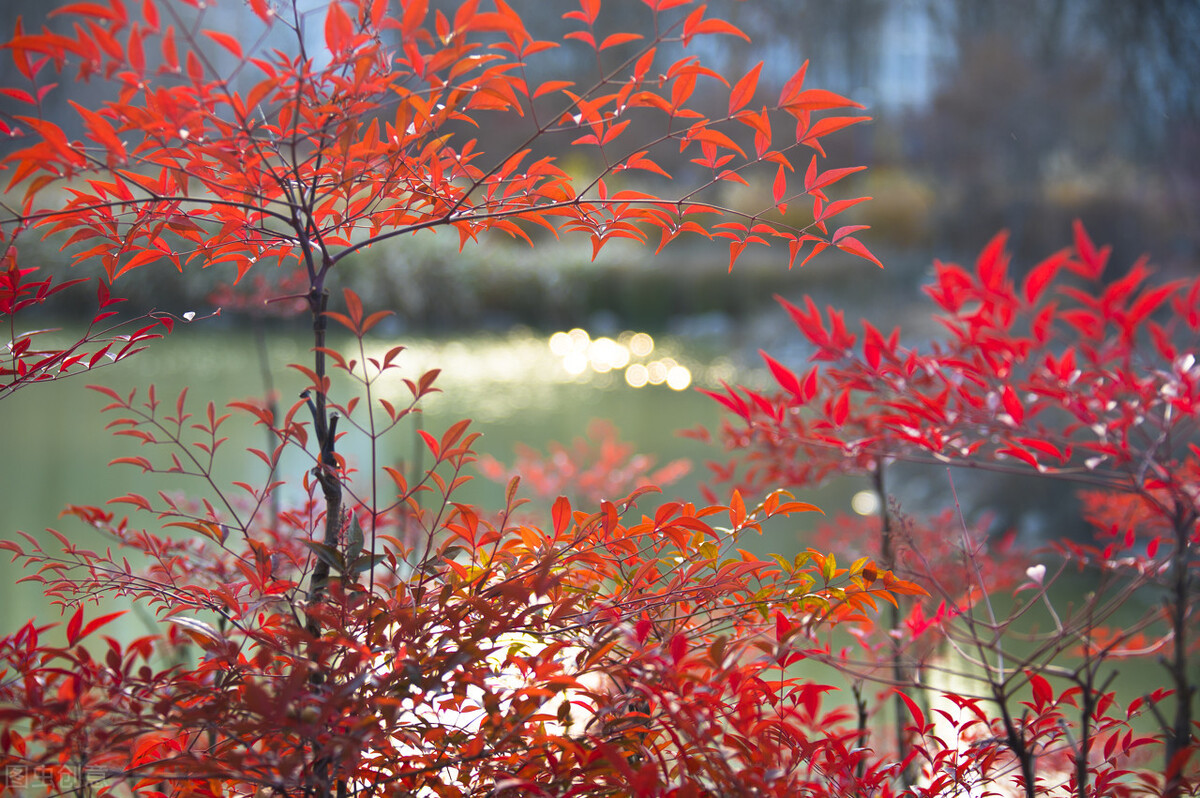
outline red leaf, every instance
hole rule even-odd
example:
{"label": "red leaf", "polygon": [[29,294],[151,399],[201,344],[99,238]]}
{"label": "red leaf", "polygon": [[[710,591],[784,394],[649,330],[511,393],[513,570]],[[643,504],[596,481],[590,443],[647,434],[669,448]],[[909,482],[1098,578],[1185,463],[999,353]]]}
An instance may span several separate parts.
{"label": "red leaf", "polygon": [[87,636],[98,628],[107,624],[113,620],[126,614],[129,610],[122,610],[101,616],[90,621],[83,627],[82,631],[79,635],[80,639]]}
{"label": "red leaf", "polygon": [[1047,441],[1039,439],[1023,437],[1016,437],[1016,442],[1024,446],[1055,458],[1064,463],[1069,458],[1069,450],[1067,454],[1057,446]]}
{"label": "red leaf", "polygon": [[777,642],[783,641],[788,634],[794,627],[794,626],[782,611],[776,609],[775,616],[775,638]]}
{"label": "red leaf", "polygon": [[799,92],[780,105],[789,112],[820,110],[845,107],[864,108],[865,106],[832,92],[821,89],[812,89]]}
{"label": "red leaf", "polygon": [[878,371],[881,362],[883,343],[883,337],[875,327],[868,322],[864,320],[862,324],[864,329],[863,352],[868,364],[873,370]]}
{"label": "red leaf", "polygon": [[687,636],[679,632],[672,639],[670,645],[672,658],[675,664],[680,663],[686,656],[689,648]]}
{"label": "red leaf", "polygon": [[1014,426],[1020,426],[1024,418],[1024,408],[1011,385],[1005,385],[1002,394],[1002,399],[1005,410],[1011,416]]}
{"label": "red leaf", "polygon": [[802,383],[802,401],[808,402],[816,395],[818,388],[818,367],[814,366],[810,370],[805,377]]}
{"label": "red leaf", "polygon": [[1125,325],[1132,328],[1148,317],[1168,298],[1183,285],[1185,281],[1179,280],[1145,292],[1134,301],[1127,314]]}
{"label": "red leaf", "polygon": [[845,237],[836,244],[837,248],[849,253],[870,261],[879,267],[883,268],[882,262],[877,258],[857,239],[853,237]]}
{"label": "red leaf", "polygon": [[79,639],[83,618],[84,607],[80,606],[68,622],[66,630],[67,640],[68,646],[74,646]]}
{"label": "red leaf", "polygon": [[759,350],[759,354],[765,361],[778,384],[798,399],[802,399],[804,391],[796,374],[769,356],[763,350]]}
{"label": "red leaf", "polygon": [[753,98],[757,88],[758,79],[763,65],[762,60],[756,65],[731,89],[728,114],[731,116],[750,102]]}
{"label": "red leaf", "polygon": [[50,10],[49,16],[68,15],[75,15],[90,18],[104,19],[111,22],[124,22],[124,18],[118,13],[117,7],[103,5],[96,3],[80,2]]}
{"label": "red leaf", "polygon": [[869,229],[869,225],[847,225],[837,229],[831,237],[830,242],[836,245],[852,233],[862,230]]}
{"label": "red leaf", "polygon": [[1043,676],[1031,671],[1026,671],[1027,675],[1029,679],[1035,705],[1039,711],[1047,704],[1053,700],[1053,690],[1051,685]]}
{"label": "red leaf", "polygon": [[1014,446],[1007,446],[998,450],[997,454],[1003,454],[1015,457],[1023,461],[1041,472],[1042,467],[1032,453]]}
{"label": "red leaf", "polygon": [[339,2],[334,1],[329,7],[325,23],[325,36],[326,44],[330,52],[337,54],[342,52],[348,47],[353,36],[353,23]]}
{"label": "red leaf", "polygon": [[902,700],[906,705],[915,723],[915,725],[919,733],[923,734],[926,727],[926,723],[924,715],[918,704],[905,693],[902,690],[896,689],[894,691]]}
{"label": "red leaf", "polygon": [[633,33],[617,33],[607,36],[601,43],[598,49],[603,50],[615,46],[633,41],[641,40],[643,36]]}
{"label": "red leaf", "polygon": [[635,626],[635,636],[639,643],[645,643],[653,627],[653,623],[647,615],[643,614]]}
{"label": "red leaf", "polygon": [[836,427],[841,427],[846,421],[849,414],[849,391],[843,391],[839,396],[834,405],[833,410],[833,421]]}
{"label": "red leaf", "polygon": [[780,165],[777,170],[777,174],[773,186],[773,196],[775,205],[780,206],[786,193],[787,185],[787,177],[784,166]]}
{"label": "red leaf", "polygon": [[743,399],[739,396],[727,384],[721,383],[729,395],[721,394],[701,388],[696,389],[722,404],[735,414],[744,419],[749,420],[750,412],[749,407]]}
{"label": "red leaf", "polygon": [[801,143],[814,147],[819,146],[817,140],[823,136],[849,126],[870,120],[870,117],[859,116],[857,117],[829,117],[819,120],[808,127],[801,139]]}
{"label": "red leaf", "polygon": [[263,22],[269,24],[274,11],[268,5],[266,0],[249,0],[249,4],[253,13]]}
{"label": "red leaf", "polygon": [[826,345],[829,340],[829,333],[824,326],[821,313],[816,306],[811,297],[806,295],[805,300],[806,306],[803,310],[780,296],[775,294],[775,299],[781,304],[788,313],[797,327],[811,343],[818,347]]}
{"label": "red leaf", "polygon": [[1073,269],[1089,279],[1098,279],[1102,276],[1112,247],[1106,246],[1098,251],[1088,235],[1081,221],[1076,219],[1073,224],[1074,241],[1076,253],[1080,261]]}
{"label": "red leaf", "polygon": [[[815,210],[814,222],[821,223],[860,203],[868,202],[871,197],[853,197],[849,199],[839,199],[825,206],[821,201],[820,191],[812,204]],[[848,238],[838,242],[838,248],[842,248],[852,254],[860,254],[851,248],[857,245],[865,252],[866,248],[856,239]],[[861,256],[878,265],[883,266],[874,256]],[[851,244],[847,246],[843,246],[847,241]]]}
{"label": "red leaf", "polygon": [[211,39],[229,52],[236,58],[240,60],[244,57],[241,46],[237,38],[231,35],[219,31],[205,30],[204,35]]}
{"label": "red leaf", "polygon": [[806,60],[801,66],[788,80],[782,88],[779,103],[780,108],[785,106],[801,93],[807,69],[809,62]]}
{"label": "red leaf", "polygon": [[1001,288],[1007,275],[1008,258],[1004,250],[1008,235],[1007,231],[1002,231],[992,238],[978,257],[976,264],[976,272],[981,283],[990,289],[997,290]]}
{"label": "red leaf", "polygon": [[1038,264],[1029,272],[1022,284],[1022,293],[1028,303],[1033,304],[1037,302],[1047,285],[1053,280],[1059,269],[1067,259],[1067,251],[1061,251]]}
{"label": "red leaf", "polygon": [[419,432],[426,445],[434,456],[436,458],[440,457],[440,449],[437,439],[431,434],[424,430],[419,430]]}
{"label": "red leaf", "polygon": [[684,47],[688,46],[694,36],[709,34],[728,34],[737,36],[749,42],[750,37],[733,25],[723,20],[715,18],[702,19],[707,6],[701,5],[692,12],[684,22],[682,40]]}
{"label": "red leaf", "polygon": [[[805,182],[805,190],[811,193],[815,192],[842,179],[848,175],[864,170],[865,166],[837,168],[818,173],[816,167],[816,156],[814,156],[806,173]],[[823,216],[823,218],[834,215],[834,211]],[[859,201],[870,198],[861,198]]]}

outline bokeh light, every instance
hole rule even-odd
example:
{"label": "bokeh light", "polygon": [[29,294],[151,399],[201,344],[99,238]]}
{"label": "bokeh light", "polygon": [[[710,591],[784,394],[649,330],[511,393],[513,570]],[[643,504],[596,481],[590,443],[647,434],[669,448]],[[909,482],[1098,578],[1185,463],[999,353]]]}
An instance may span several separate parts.
{"label": "bokeh light", "polygon": [[690,370],[670,357],[663,357],[650,361],[645,361],[655,350],[656,345],[651,335],[644,332],[624,331],[615,339],[605,336],[593,339],[586,330],[576,328],[569,331],[555,332],[548,340],[551,353],[560,360],[564,371],[572,377],[582,377],[590,372],[600,379],[610,378],[623,371],[626,384],[634,389],[652,385],[666,385],[673,390],[682,391],[692,384],[693,376]]}
{"label": "bokeh light", "polygon": [[602,337],[591,342],[587,350],[587,355],[593,369],[600,373],[605,373],[612,370],[624,368],[630,362],[630,350],[608,337]]}
{"label": "bokeh light", "polygon": [[578,376],[584,373],[587,369],[589,365],[589,361],[585,353],[579,352],[571,352],[563,357],[563,366],[566,371],[573,376]]}
{"label": "bokeh light", "polygon": [[648,382],[649,374],[645,365],[638,363],[628,367],[625,372],[625,379],[628,385],[635,388],[640,388],[645,386]]}
{"label": "bokeh light", "polygon": [[558,357],[566,357],[572,350],[572,342],[568,333],[559,331],[550,336],[549,345],[552,353]]}
{"label": "bokeh light", "polygon": [[687,368],[680,365],[676,365],[667,370],[666,380],[667,386],[676,391],[681,391],[686,389],[691,383],[691,376],[690,372]]}
{"label": "bokeh light", "polygon": [[661,385],[666,379],[668,367],[663,360],[657,360],[647,364],[648,382],[653,385]]}
{"label": "bokeh light", "polygon": [[632,335],[629,342],[629,348],[633,355],[640,357],[646,357],[654,350],[654,342],[652,338],[649,334],[643,332],[639,332]]}
{"label": "bokeh light", "polygon": [[879,508],[879,501],[876,493],[870,490],[863,490],[854,494],[850,502],[852,510],[859,515],[865,516],[877,514]]}

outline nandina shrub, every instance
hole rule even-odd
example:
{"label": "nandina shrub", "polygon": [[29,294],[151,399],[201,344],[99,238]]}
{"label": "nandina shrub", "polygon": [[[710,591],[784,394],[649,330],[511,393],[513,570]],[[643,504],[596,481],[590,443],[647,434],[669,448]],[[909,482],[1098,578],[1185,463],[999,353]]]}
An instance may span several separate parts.
{"label": "nandina shrub", "polygon": [[[899,328],[885,334],[864,320],[862,338],[848,330],[842,311],[780,301],[815,352],[815,364],[802,374],[762,353],[779,389],[772,393],[734,387],[710,394],[732,414],[721,433],[734,461],[716,466],[716,475],[746,488],[813,485],[833,474],[861,474],[873,479],[881,514],[869,523],[878,542],[869,551],[886,567],[900,567],[903,549],[918,553],[916,578],[932,597],[891,616],[891,673],[878,681],[901,688],[932,664],[914,641],[932,625],[958,661],[948,675],[973,686],[948,693],[957,713],[937,712],[953,728],[937,730],[910,695],[897,692],[898,718],[915,717],[915,726],[897,728],[898,747],[921,763],[920,789],[930,794],[1011,775],[1017,788],[1031,795],[1047,787],[1056,756],[1062,789],[1073,794],[1120,794],[1141,789],[1174,796],[1197,790],[1197,639],[1193,631],[1200,598],[1196,420],[1200,410],[1200,377],[1194,352],[1200,332],[1200,278],[1156,281],[1145,258],[1121,274],[1108,269],[1108,249],[1098,249],[1077,222],[1073,245],[1027,270],[1019,284],[1010,277],[1003,234],[987,245],[972,269],[937,262],[935,282],[926,288],[947,334],[919,348],[903,344]],[[1049,478],[1080,489],[1084,517],[1096,530],[1096,541],[1050,540],[1048,551],[1007,554],[1005,567],[994,570],[963,522],[951,475],[956,466]],[[906,517],[889,497],[885,477],[898,460],[949,467],[947,489],[955,510],[931,526]],[[1146,696],[1117,696],[1110,686],[1114,669],[1158,669],[1163,687]],[[1088,593],[1078,602],[1065,602],[1051,588],[1072,570],[1088,579]],[[1145,597],[1154,607],[1144,619],[1107,627],[1116,612]],[[933,538],[961,540],[959,568],[947,568],[930,543]],[[1155,770],[1144,760],[1150,748],[1161,758]],[[1001,594],[1011,595],[1007,611],[996,606]],[[930,622],[928,601],[941,607]]]}
{"label": "nandina shrub", "polygon": [[[458,500],[474,460],[470,422],[417,432],[428,464],[412,473],[383,463],[381,440],[411,429],[438,373],[408,373],[402,345],[375,350],[366,338],[388,312],[329,290],[346,259],[372,244],[444,227],[466,247],[499,232],[532,244],[538,230],[584,235],[596,253],[616,238],[663,247],[686,233],[728,241],[730,267],[749,245],[786,241],[790,262],[832,246],[874,262],[850,226],[829,230],[829,221],[862,199],[831,199],[825,191],[858,168],[823,168],[821,138],[864,118],[823,114],[855,103],[804,83],[803,66],[770,99],[759,85],[761,64],[730,82],[685,49],[698,37],[743,34],[690,0],[646,0],[633,30],[599,33],[600,0],[568,6],[561,42],[538,40],[506,2],[432,10],[424,0],[332,2],[312,10],[249,0],[255,30],[219,30],[204,3],[145,0],[136,11],[115,0],[57,8],[47,29],[31,33],[19,23],[4,48],[27,85],[3,91],[21,110],[0,120],[9,203],[1,220],[10,285],[9,319],[29,296],[12,241],[37,233],[61,241],[75,265],[99,264],[108,284],[161,261],[182,271],[232,266],[238,279],[273,262],[306,305],[314,335],[312,362],[292,364],[309,386],[292,402],[241,400],[221,409],[190,391],[165,399],[152,388],[123,395],[102,387],[109,428],[140,446],[114,465],[192,482],[185,496],[134,489],[103,506],[67,508],[100,543],[89,543],[77,528],[2,541],[67,616],[60,630],[36,618],[0,640],[0,746],[7,788],[146,795],[778,794],[888,788],[885,770],[861,767],[848,737],[830,732],[841,711],[821,709],[822,688],[787,673],[798,631],[864,618],[877,602],[922,590],[863,557],[848,568],[818,550],[798,564],[759,560],[738,544],[777,518],[816,509],[774,490],[747,504],[736,490],[723,503],[651,502],[652,488],[575,503],[560,496],[537,519],[518,517],[519,479],[512,479],[504,506],[487,510]],[[52,81],[105,81],[113,98],[94,107],[73,103],[79,142],[41,111]],[[540,53],[565,44],[584,48],[597,68],[593,86],[530,78]],[[259,426],[268,443],[245,454],[262,467],[261,479],[225,485],[220,466],[234,424]],[[158,621],[154,633],[132,640],[101,635],[121,613],[96,614],[89,601],[103,597],[143,607]],[[717,205],[717,187],[762,171],[769,173],[772,195],[754,215]],[[593,171],[581,179],[556,166],[551,139],[563,135]],[[470,131],[524,129],[515,150]],[[330,322],[352,336],[348,351],[328,346]],[[721,92],[716,107],[696,90],[706,83]],[[674,168],[696,177],[671,193]]]}
{"label": "nandina shrub", "polygon": [[[814,552],[809,568],[785,569],[738,552],[738,539],[774,517],[814,509],[777,493],[749,510],[736,493],[726,508],[669,503],[641,515],[636,494],[587,513],[558,498],[544,527],[514,523],[516,480],[498,517],[453,501],[474,439],[465,422],[425,439],[432,465],[414,483],[390,466],[372,480],[338,464],[348,502],[334,547],[319,541],[324,527],[320,479],[304,475],[308,501],[272,516],[262,512],[278,481],[262,489],[241,483],[230,492],[211,487],[208,458],[220,452],[233,417],[209,405],[193,414],[184,394],[169,403],[106,391],[115,428],[152,446],[150,455],[120,459],[144,471],[189,475],[210,487],[194,505],[133,493],[113,500],[155,516],[162,528],[190,534],[171,538],[98,507],[69,510],[114,542],[117,550],[88,550],[58,533],[62,551],[47,550],[33,538],[4,545],[35,567],[48,595],[70,607],[93,595],[125,595],[155,611],[172,631],[124,644],[110,637],[92,649],[82,643],[113,619],[72,610],[63,647],[46,640],[33,622],[5,640],[6,661],[23,677],[5,682],[5,754],[53,781],[82,774],[103,790],[122,785],[139,791],[412,792],[656,792],[669,788],[729,790],[756,783],[779,794],[826,775],[807,756],[825,744],[815,730],[808,685],[776,687],[765,673],[785,654],[789,617],[817,613],[829,624],[884,596],[918,590],[865,560],[846,570]],[[268,427],[279,444],[269,451],[253,450],[270,476],[290,447],[309,449],[309,401],[301,398],[279,419],[252,403],[235,403],[234,411]],[[429,376],[412,382],[412,403],[402,408],[382,400],[334,405],[352,433],[377,440],[407,418],[433,384]],[[363,364],[329,351],[339,370],[369,389],[400,366],[395,361]],[[148,569],[133,569],[122,548],[150,558]],[[320,563],[329,569],[319,592],[311,582]],[[346,321],[363,320],[351,293]]]}

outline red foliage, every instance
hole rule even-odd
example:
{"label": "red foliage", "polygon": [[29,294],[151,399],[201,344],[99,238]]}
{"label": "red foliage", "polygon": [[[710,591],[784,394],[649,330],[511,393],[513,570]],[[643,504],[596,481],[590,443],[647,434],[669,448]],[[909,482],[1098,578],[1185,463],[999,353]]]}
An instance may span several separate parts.
{"label": "red foliage", "polygon": [[61,379],[122,360],[143,350],[149,341],[160,338],[173,329],[177,317],[161,312],[152,312],[119,322],[114,306],[125,300],[111,296],[107,282],[97,281],[97,309],[84,333],[72,342],[63,342],[54,335],[60,330],[47,328],[32,330],[19,329],[17,325],[18,314],[43,304],[62,291],[74,285],[87,282],[87,277],[56,281],[53,276],[38,277],[39,267],[18,267],[16,246],[0,224],[0,320],[7,328],[8,342],[0,362],[0,399],[10,396],[17,390],[30,384]]}
{"label": "red foliage", "polygon": [[[903,345],[899,328],[885,334],[864,320],[861,337],[849,331],[841,311],[780,301],[815,352],[805,376],[762,353],[779,390],[773,393],[730,387],[713,395],[734,417],[723,424],[723,438],[736,460],[713,469],[743,488],[813,485],[836,473],[872,476],[883,510],[878,547],[863,549],[888,566],[916,553],[920,567],[914,579],[947,600],[930,622],[928,604],[893,616],[892,636],[909,641],[934,623],[974,668],[982,690],[1000,703],[1001,717],[979,716],[1003,744],[999,747],[1026,784],[1033,784],[1035,759],[1065,749],[1075,763],[1070,790],[1122,790],[1116,773],[1090,761],[1091,733],[1102,739],[1107,720],[1091,713],[1114,700],[1098,681],[1108,658],[1162,655],[1163,676],[1175,691],[1156,695],[1154,714],[1165,761],[1156,789],[1175,796],[1191,788],[1183,772],[1197,750],[1194,677],[1198,643],[1191,631],[1200,603],[1196,582],[1200,528],[1196,426],[1200,413],[1200,372],[1191,353],[1200,338],[1200,278],[1156,283],[1144,258],[1106,284],[1107,249],[1097,249],[1077,222],[1073,246],[1031,268],[1020,283],[1010,278],[1004,234],[992,239],[972,268],[935,263],[935,282],[926,288],[947,334],[922,348]],[[895,515],[882,488],[888,465],[896,460],[1038,475],[1083,486],[1084,517],[1096,527],[1103,546],[1063,540],[1034,558],[1015,594],[1016,606],[1008,617],[996,615],[990,600],[1019,570],[1012,555],[1001,561],[974,553],[959,570],[940,560],[938,538],[971,540],[960,517],[945,515],[931,527]],[[1060,617],[1047,592],[1068,567],[1085,570],[1093,588],[1084,607]],[[1151,584],[1166,592],[1164,608],[1121,630],[1103,628],[1115,610]],[[1037,606],[1045,609],[1050,629],[1037,634],[1033,653],[1004,652],[1002,634]],[[1050,711],[1044,671],[1075,684],[1078,719],[1068,721]],[[898,642],[893,651],[893,683],[930,661]],[[1107,737],[1106,757],[1152,743],[1122,725],[1123,737]],[[964,753],[913,743],[936,774],[946,758]],[[1032,685],[1035,702],[1010,715],[1013,690]],[[1059,651],[1082,651],[1082,663],[1054,665]],[[975,753],[959,764],[976,768],[982,760]],[[1048,574],[1046,561],[1062,563]]]}
{"label": "red foliage", "polygon": [[481,457],[477,467],[485,477],[493,481],[506,483],[516,477],[526,484],[537,498],[550,501],[560,496],[567,496],[576,502],[594,505],[612,496],[626,495],[644,487],[662,488],[685,476],[691,468],[686,460],[679,459],[652,471],[655,462],[652,457],[637,453],[633,444],[618,441],[616,428],[611,422],[596,420],[589,426],[587,438],[577,438],[570,447],[552,442],[545,456],[525,445],[518,448],[516,462],[508,468],[491,456]]}
{"label": "red foliage", "polygon": [[[791,656],[788,630],[834,624],[920,588],[863,559],[846,568],[816,550],[794,565],[760,560],[738,545],[773,519],[816,509],[776,491],[748,507],[737,491],[724,504],[647,503],[645,486],[622,498],[612,473],[598,475],[591,499],[558,497],[546,517],[517,521],[514,489],[497,515],[457,501],[476,437],[465,420],[438,434],[419,428],[429,465],[412,473],[379,464],[382,438],[406,427],[435,384],[437,371],[401,377],[403,400],[381,384],[403,370],[403,347],[370,353],[363,338],[383,318],[348,290],[334,310],[327,287],[337,265],[363,247],[433,228],[453,228],[464,246],[495,230],[532,243],[537,229],[587,235],[594,253],[616,238],[665,245],[685,233],[729,241],[731,267],[748,245],[787,241],[790,257],[831,246],[874,260],[845,228],[829,234],[826,222],[858,200],[832,200],[825,191],[855,169],[823,167],[820,137],[862,120],[823,114],[855,103],[804,85],[803,67],[766,103],[756,66],[729,89],[728,111],[710,117],[702,93],[730,82],[692,56],[666,55],[700,36],[742,34],[691,0],[647,1],[643,30],[596,35],[600,0],[581,0],[564,43],[537,40],[507,3],[466,0],[449,14],[421,0],[333,2],[312,14],[249,0],[260,31],[207,29],[204,8],[190,1],[107,2],[60,7],[42,32],[18,27],[4,48],[30,88],[4,92],[27,111],[2,123],[15,146],[0,163],[17,206],[0,219],[6,240],[31,227],[60,243],[76,263],[99,262],[110,282],[160,260],[182,270],[231,263],[239,279],[264,261],[282,265],[311,314],[315,344],[311,364],[292,364],[311,385],[289,408],[236,401],[226,408],[104,389],[113,430],[144,448],[113,463],[196,481],[194,497],[131,492],[102,507],[72,507],[66,512],[102,538],[95,548],[62,533],[1,542],[71,617],[61,635],[33,622],[0,641],[0,750],[10,791],[44,780],[57,789],[147,795],[698,794],[743,791],[786,795],[845,780],[846,739],[823,731],[837,716],[820,710],[821,687],[768,673]],[[84,137],[74,142],[41,109],[46,79],[65,72],[115,83],[117,97],[95,108],[72,104]],[[601,74],[592,88],[525,77],[541,51],[575,41],[592,50]],[[239,418],[266,429],[268,445],[247,452],[265,470],[260,481],[224,485],[217,463]],[[84,606],[100,596],[142,606],[159,620],[154,634],[129,642],[101,635],[116,616],[95,617]],[[772,202],[752,216],[716,205],[716,188],[757,171],[774,176]],[[532,150],[562,132],[594,171],[581,181]],[[469,132],[498,118],[524,120],[530,145],[506,152]],[[50,281],[30,286],[8,248],[8,315],[55,292]],[[673,194],[640,188],[658,185],[676,149],[696,179]],[[354,335],[358,351],[337,351],[325,341],[331,320]],[[370,465],[348,461],[337,445],[348,435],[367,444]],[[783,210],[808,197],[813,219],[801,228]],[[603,469],[627,456],[602,444]],[[292,39],[280,50],[261,46],[268,33]],[[633,57],[616,62],[609,50],[629,45]],[[301,475],[289,473],[298,454],[311,466]]]}
{"label": "red foliage", "polygon": [[[837,312],[786,306],[825,364],[800,375],[764,353],[780,394],[731,389],[715,396],[739,418],[727,435],[747,453],[746,490],[707,504],[649,501],[645,464],[602,442],[600,469],[570,478],[580,495],[520,518],[516,479],[496,513],[458,500],[475,458],[470,423],[417,432],[429,465],[410,471],[383,464],[383,437],[406,432],[438,373],[406,374],[403,346],[374,353],[363,339],[384,317],[347,290],[331,309],[329,285],[342,261],[367,246],[436,228],[453,229],[463,247],[497,231],[532,244],[541,232],[583,234],[595,253],[617,238],[663,247],[685,233],[728,242],[731,268],[749,245],[787,242],[790,263],[833,247],[877,263],[850,227],[828,223],[864,198],[834,199],[825,192],[860,167],[825,167],[821,138],[864,118],[823,114],[855,103],[805,83],[803,66],[768,100],[757,66],[731,81],[683,50],[699,36],[742,34],[694,0],[646,0],[635,30],[609,32],[599,0],[578,0],[562,42],[539,41],[503,0],[432,10],[427,0],[336,0],[312,11],[248,0],[257,30],[214,30],[195,0],[108,1],[57,8],[46,30],[16,29],[4,48],[27,86],[4,89],[26,112],[0,122],[15,147],[0,161],[15,208],[3,211],[6,318],[65,287],[16,264],[15,236],[34,228],[114,280],[160,260],[182,270],[229,263],[239,279],[265,261],[280,265],[308,305],[315,337],[311,364],[292,364],[310,387],[286,410],[245,400],[226,407],[104,390],[112,430],[143,448],[113,463],[193,481],[192,497],[131,492],[100,507],[67,508],[103,545],[62,533],[0,542],[69,616],[61,631],[33,621],[0,640],[0,757],[10,792],[44,781],[62,791],[149,795],[951,795],[1003,781],[1043,792],[1046,764],[1066,763],[1068,786],[1079,795],[1195,792],[1190,623],[1195,615],[1196,448],[1185,446],[1198,408],[1194,348],[1200,282],[1154,284],[1144,263],[1109,285],[1096,285],[1108,258],[1077,228],[1074,250],[1037,265],[1017,289],[998,238],[970,270],[940,263],[931,293],[950,336],[924,354],[865,324],[861,347]],[[1059,571],[1031,564],[1008,617],[995,614],[996,574],[985,571],[972,533],[956,556],[928,545],[937,527],[883,515],[877,560],[810,549],[791,559],[751,555],[742,538],[813,507],[776,488],[847,470],[882,476],[892,457],[980,462],[1072,479],[1137,497],[1135,523],[1169,533],[1158,554],[1062,542]],[[5,388],[129,354],[171,320],[156,317],[116,345],[109,331],[45,353],[18,342]],[[1100,667],[1155,633],[1173,686],[1118,709]],[[794,670],[804,659],[834,660],[830,632],[854,629],[873,658],[835,660],[855,678],[855,708],[822,705],[828,690]],[[117,97],[94,108],[75,103],[80,142],[41,112],[52,72],[114,82]],[[919,686],[959,668],[926,645],[933,625],[973,669],[980,695],[948,690],[949,707],[923,707]],[[528,79],[541,53],[562,45],[585,47],[598,66],[594,86]],[[1164,632],[1149,622],[1107,636],[1100,624],[1140,586],[1165,586]],[[217,464],[238,421],[262,428],[269,443],[248,451],[262,478],[226,485]],[[157,622],[152,634],[128,642],[101,634],[117,618],[85,607],[102,596],[147,609]],[[1088,567],[1100,586],[1083,613],[1059,614],[1047,588],[1073,564]],[[897,744],[873,739],[860,682],[872,677],[895,689]],[[721,207],[716,189],[758,175],[773,193],[758,214]],[[1006,649],[1009,626],[1043,608],[1052,625],[1021,658]],[[589,174],[581,179],[558,166],[547,142],[563,133]],[[526,143],[509,150],[486,132],[497,119],[526,129]],[[331,320],[355,339],[348,352],[326,344]],[[1136,732],[1132,722],[1147,711],[1161,722],[1157,736]],[[1158,772],[1134,760],[1150,744],[1165,755]],[[870,636],[881,600],[892,610],[885,634]],[[940,593],[922,605],[925,589],[904,577],[912,567]],[[812,206],[801,227],[786,211],[800,201]],[[1057,654],[1082,650],[1082,665],[1060,666]],[[552,474],[535,472],[535,488],[558,490]],[[369,456],[348,462],[347,435]],[[111,299],[101,282],[99,324]],[[670,171],[700,176],[676,187]]]}

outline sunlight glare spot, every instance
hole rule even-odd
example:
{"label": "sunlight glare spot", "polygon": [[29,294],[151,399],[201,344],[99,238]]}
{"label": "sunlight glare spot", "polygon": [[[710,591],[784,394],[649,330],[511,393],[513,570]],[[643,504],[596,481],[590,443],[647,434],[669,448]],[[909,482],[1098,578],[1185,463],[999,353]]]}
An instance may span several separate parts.
{"label": "sunlight glare spot", "polygon": [[868,490],[863,490],[854,494],[850,501],[852,510],[859,515],[865,516],[872,515],[878,512],[879,506],[879,502],[875,492]]}
{"label": "sunlight glare spot", "polygon": [[573,376],[578,376],[582,374],[587,370],[589,363],[587,356],[580,352],[572,352],[563,358],[563,366],[566,371]]}
{"label": "sunlight glare spot", "polygon": [[679,391],[685,390],[691,383],[691,376],[690,371],[685,367],[680,365],[676,365],[667,370],[666,381],[667,384],[672,390]]}
{"label": "sunlight glare spot", "polygon": [[575,328],[570,331],[567,334],[571,342],[571,351],[581,353],[585,351],[589,345],[591,341],[589,334],[584,330],[580,328]]}
{"label": "sunlight glare spot", "polygon": [[648,333],[640,332],[635,334],[630,338],[629,347],[633,354],[638,357],[646,357],[654,350],[654,342],[652,338]]}
{"label": "sunlight glare spot", "polygon": [[653,385],[661,385],[666,379],[668,369],[662,360],[656,360],[647,365],[648,382]]}
{"label": "sunlight glare spot", "polygon": [[611,370],[624,368],[629,362],[630,354],[628,349],[609,338],[603,337],[591,342],[587,350],[587,355],[591,362],[592,368],[600,373],[605,373]]}
{"label": "sunlight glare spot", "polygon": [[549,340],[549,346],[552,353],[558,357],[564,357],[572,351],[573,343],[569,333],[559,331],[553,334]]}

